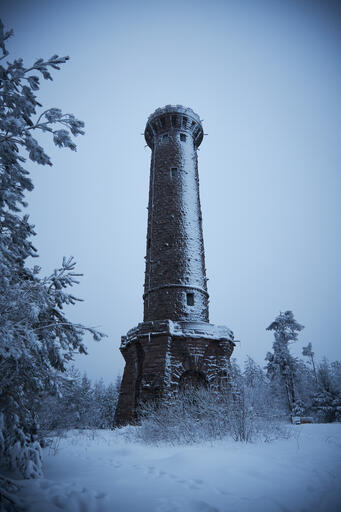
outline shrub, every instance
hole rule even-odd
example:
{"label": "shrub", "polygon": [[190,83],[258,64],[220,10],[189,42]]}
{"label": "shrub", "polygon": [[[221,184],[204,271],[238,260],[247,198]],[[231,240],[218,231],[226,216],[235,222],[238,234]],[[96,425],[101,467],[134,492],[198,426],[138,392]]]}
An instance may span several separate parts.
{"label": "shrub", "polygon": [[199,442],[212,441],[230,437],[236,441],[251,442],[259,439],[267,441],[288,435],[282,420],[280,416],[269,412],[265,397],[259,394],[259,390],[255,390],[240,384],[237,389],[226,386],[222,389],[189,387],[184,391],[161,402],[149,402],[141,404],[139,408],[140,427],[131,432],[134,437],[148,444],[158,444],[164,442],[174,444],[191,444]]}

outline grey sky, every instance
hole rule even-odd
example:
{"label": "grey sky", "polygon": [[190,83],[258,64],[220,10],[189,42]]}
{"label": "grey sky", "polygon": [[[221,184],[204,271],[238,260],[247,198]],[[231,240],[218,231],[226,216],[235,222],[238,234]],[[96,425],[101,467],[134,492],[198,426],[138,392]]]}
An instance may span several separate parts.
{"label": "grey sky", "polygon": [[9,44],[10,57],[22,56],[27,63],[40,56],[70,55],[72,60],[43,85],[40,96],[44,107],[59,107],[86,121],[86,135],[78,140],[78,153],[59,150],[45,142],[55,166],[51,169],[30,165],[36,189],[28,198],[32,222],[36,225],[40,264],[47,274],[66,255],[74,255],[85,278],[76,291],[86,301],[69,310],[69,317],[104,330],[110,338],[98,344],[88,340],[89,356],[77,359],[77,364],[94,378],[109,380],[124,368],[119,350],[120,336],[141,321],[150,152],[142,136],[148,115],[158,107],[171,103],[187,105],[200,115],[207,134],[199,150],[199,170],[211,322],[228,325],[241,341],[234,354],[241,363],[247,353],[261,363],[272,344],[272,335],[264,330],[281,310],[292,309],[297,320],[306,326],[295,351],[311,341],[318,358],[341,359],[339,326],[341,277],[340,272],[340,169],[341,73],[340,64],[341,30],[340,2],[318,1],[195,1],[150,2],[24,1],[1,1],[3,22],[16,32]]}

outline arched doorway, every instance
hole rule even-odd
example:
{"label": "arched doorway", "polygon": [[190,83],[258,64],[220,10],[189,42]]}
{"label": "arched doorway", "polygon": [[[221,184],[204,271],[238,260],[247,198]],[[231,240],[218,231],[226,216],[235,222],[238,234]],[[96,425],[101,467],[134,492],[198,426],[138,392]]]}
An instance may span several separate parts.
{"label": "arched doorway", "polygon": [[186,370],[181,376],[179,382],[179,392],[184,392],[190,389],[194,389],[196,390],[202,388],[207,388],[208,384],[207,378],[202,372],[191,370]]}

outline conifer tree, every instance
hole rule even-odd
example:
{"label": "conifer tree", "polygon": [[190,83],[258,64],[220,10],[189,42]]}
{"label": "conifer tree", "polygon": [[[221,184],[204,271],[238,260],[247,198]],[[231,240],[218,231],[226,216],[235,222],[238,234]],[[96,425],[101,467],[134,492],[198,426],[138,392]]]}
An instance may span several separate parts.
{"label": "conifer tree", "polygon": [[314,353],[312,350],[312,345],[310,341],[307,346],[302,348],[302,355],[308,357],[309,359],[310,364],[311,364],[313,369],[314,375],[316,381],[317,383],[317,376],[315,362],[314,357]]}
{"label": "conifer tree", "polygon": [[66,114],[57,108],[43,109],[36,95],[40,85],[40,78],[52,80],[51,69],[58,70],[69,58],[53,55],[49,60],[39,59],[29,66],[25,66],[22,59],[17,59],[12,62],[6,61],[8,54],[5,43],[14,32],[5,30],[0,20],[0,341],[0,457],[2,462],[19,471],[27,478],[41,475],[41,464],[40,449],[37,439],[36,405],[47,390],[58,390],[60,373],[65,371],[67,363],[72,360],[74,352],[87,353],[82,338],[88,330],[97,341],[103,336],[94,329],[70,322],[64,312],[64,306],[75,304],[78,299],[68,289],[79,281],[73,258],[64,258],[60,267],[47,277],[41,276],[39,266],[29,267],[27,260],[38,253],[32,243],[32,237],[35,233],[27,215],[21,212],[27,206],[25,194],[33,189],[32,181],[24,165],[27,158],[38,164],[52,166],[51,160],[34,136],[38,132],[50,134],[56,146],[77,150],[72,137],[83,133],[84,123],[71,114]]}
{"label": "conifer tree", "polygon": [[295,320],[292,310],[282,313],[268,326],[267,330],[274,331],[273,352],[268,352],[266,357],[267,363],[266,368],[268,377],[281,388],[285,391],[288,408],[291,414],[297,415],[302,413],[302,405],[299,399],[296,395],[295,383],[297,376],[297,359],[291,355],[289,348],[289,344],[296,341],[299,333],[304,327]]}
{"label": "conifer tree", "polygon": [[265,375],[263,369],[249,356],[247,356],[244,365],[243,375],[245,383],[245,385],[251,388],[258,388],[265,384]]}
{"label": "conifer tree", "polygon": [[326,358],[324,358],[317,368],[317,377],[318,387],[316,392],[313,397],[313,407],[316,413],[318,420],[324,422],[332,422],[336,420],[339,421],[341,418],[341,366],[340,362],[334,362],[330,364]]}

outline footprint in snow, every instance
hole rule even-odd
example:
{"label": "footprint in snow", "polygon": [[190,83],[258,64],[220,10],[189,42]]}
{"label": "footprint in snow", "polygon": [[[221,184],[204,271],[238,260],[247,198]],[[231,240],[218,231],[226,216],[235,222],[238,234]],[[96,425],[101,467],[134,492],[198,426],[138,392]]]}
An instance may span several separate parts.
{"label": "footprint in snow", "polygon": [[230,492],[224,489],[217,488],[216,490],[218,490],[216,491],[222,495],[226,496],[231,494]]}
{"label": "footprint in snow", "polygon": [[137,465],[132,466],[137,469],[144,469],[145,474],[157,478],[170,478],[177,483],[185,486],[192,490],[200,490],[204,484],[203,480],[199,479],[199,478],[188,480],[177,475],[169,473],[163,470],[159,470],[153,466],[149,466],[142,468]]}
{"label": "footprint in snow", "polygon": [[174,479],[176,483],[179,483],[185,485],[189,488],[195,490],[200,490],[204,483],[203,480],[199,479],[195,479],[187,480],[179,477],[173,474],[168,475],[173,479]]}
{"label": "footprint in snow", "polygon": [[[168,475],[167,474],[165,471],[161,470],[161,471],[156,468],[153,466],[148,466],[146,470],[145,471],[146,474],[157,478],[163,477]],[[137,469],[141,469],[140,465],[139,467],[136,466]]]}
{"label": "footprint in snow", "polygon": [[109,464],[115,468],[116,469],[120,468],[122,466],[121,462],[117,461],[116,461],[113,459],[109,459]]}
{"label": "footprint in snow", "polygon": [[200,479],[194,479],[189,481],[185,483],[187,483],[190,489],[198,490],[202,488],[203,484],[203,481]]}

